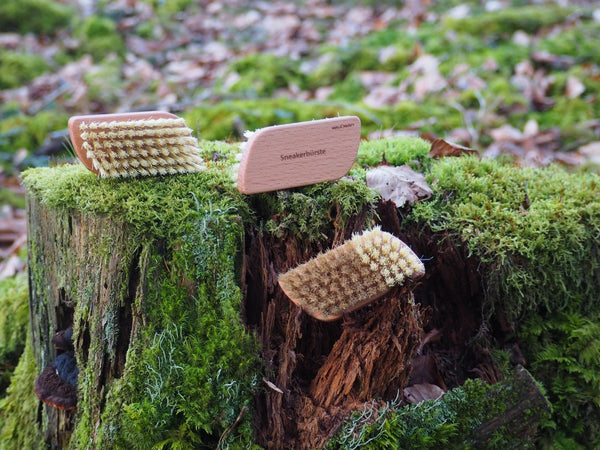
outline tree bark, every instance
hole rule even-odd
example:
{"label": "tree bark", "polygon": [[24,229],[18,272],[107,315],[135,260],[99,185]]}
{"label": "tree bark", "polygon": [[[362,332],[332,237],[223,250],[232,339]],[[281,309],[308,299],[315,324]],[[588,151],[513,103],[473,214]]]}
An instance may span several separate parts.
{"label": "tree bark", "polygon": [[[33,196],[27,196],[28,225],[28,261],[30,292],[30,315],[33,346],[39,373],[57,357],[56,352],[51,342],[54,334],[75,324],[74,340],[80,380],[84,371],[87,382],[79,387],[79,398],[86,403],[86,418],[79,417],[74,410],[62,410],[40,404],[39,423],[50,448],[66,448],[73,431],[76,418],[98,425],[105,398],[107,384],[122,374],[131,335],[141,317],[132,301],[140,285],[144,265],[141,259],[150,250],[140,248],[130,235],[128,225],[102,215],[85,215],[81,212],[47,207]],[[110,246],[108,256],[99,250],[101,246]],[[81,314],[75,315],[75,305]]]}

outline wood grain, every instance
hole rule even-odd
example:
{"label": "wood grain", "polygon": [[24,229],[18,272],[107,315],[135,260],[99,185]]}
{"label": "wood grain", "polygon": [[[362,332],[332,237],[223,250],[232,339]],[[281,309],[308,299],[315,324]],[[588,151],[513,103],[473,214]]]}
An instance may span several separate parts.
{"label": "wood grain", "polygon": [[361,134],[359,117],[353,116],[343,116],[341,117],[269,127],[258,130],[251,136],[245,146],[238,174],[238,190],[245,194],[251,194],[307,185],[337,179],[345,175],[351,167],[356,157]]}

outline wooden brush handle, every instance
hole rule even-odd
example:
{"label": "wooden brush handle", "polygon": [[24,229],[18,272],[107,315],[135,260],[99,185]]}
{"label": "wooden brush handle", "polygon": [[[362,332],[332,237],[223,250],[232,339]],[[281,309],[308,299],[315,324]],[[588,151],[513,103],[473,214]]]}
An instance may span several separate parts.
{"label": "wooden brush handle", "polygon": [[354,115],[269,127],[261,129],[251,136],[245,146],[238,174],[238,190],[243,193],[250,194],[307,185],[337,179],[345,175],[351,167],[357,154],[361,134],[360,119]]}
{"label": "wooden brush handle", "polygon": [[176,119],[179,117],[174,114],[162,111],[150,111],[146,112],[137,112],[110,114],[84,115],[71,117],[68,122],[68,126],[71,142],[78,157],[85,167],[96,174],[98,171],[93,165],[91,159],[88,158],[86,152],[83,148],[83,141],[81,134],[80,127],[81,123],[102,122],[121,122],[137,120],[164,119]]}

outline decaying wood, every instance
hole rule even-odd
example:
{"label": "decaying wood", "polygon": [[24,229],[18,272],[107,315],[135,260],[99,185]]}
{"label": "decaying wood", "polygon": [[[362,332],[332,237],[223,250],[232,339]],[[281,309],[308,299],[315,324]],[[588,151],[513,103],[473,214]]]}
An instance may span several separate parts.
{"label": "decaying wood", "polygon": [[343,331],[311,385],[310,392],[317,404],[326,408],[350,402],[365,402],[375,398],[387,398],[392,397],[407,384],[410,372],[410,363],[419,344],[421,326],[410,289],[403,288],[377,302],[373,306],[364,308],[345,318],[342,325]]}
{"label": "decaying wood", "polygon": [[[392,400],[406,384],[410,373],[410,360],[415,356],[422,332],[417,308],[414,304],[410,287],[397,288],[385,297],[366,307],[346,315],[342,320],[334,322],[321,322],[304,313],[285,296],[277,284],[277,275],[325,250],[326,243],[309,246],[291,236],[279,239],[250,228],[247,232],[246,273],[246,313],[249,323],[259,329],[266,375],[269,385],[257,399],[255,423],[259,443],[270,448],[319,448],[332,436],[347,415],[375,398]],[[359,215],[355,221],[336,231],[333,245],[338,245],[362,227],[363,215]]]}

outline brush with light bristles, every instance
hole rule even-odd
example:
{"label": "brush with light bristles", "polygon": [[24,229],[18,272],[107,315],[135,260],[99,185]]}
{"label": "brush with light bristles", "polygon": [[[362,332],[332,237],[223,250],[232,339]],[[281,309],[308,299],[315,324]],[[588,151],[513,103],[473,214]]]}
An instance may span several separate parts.
{"label": "brush with light bristles", "polygon": [[103,178],[116,177],[129,177],[197,172],[205,169],[203,162],[199,155],[199,150],[197,141],[183,119],[173,114],[160,111],[134,113],[91,115],[71,117],[69,121],[69,132],[73,146],[78,157],[88,169]]}
{"label": "brush with light bristles", "polygon": [[310,315],[320,320],[331,321],[340,318],[343,314],[357,309],[386,294],[392,287],[404,284],[407,279],[415,280],[423,276],[425,272],[423,263],[407,245],[396,237],[376,227],[371,230],[355,236],[341,245],[279,276],[279,284],[288,297]]}

